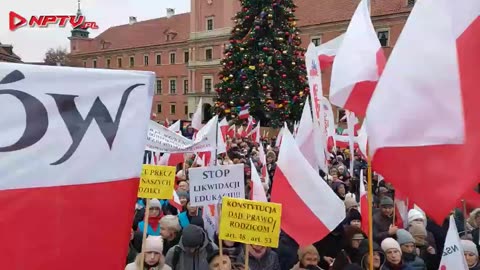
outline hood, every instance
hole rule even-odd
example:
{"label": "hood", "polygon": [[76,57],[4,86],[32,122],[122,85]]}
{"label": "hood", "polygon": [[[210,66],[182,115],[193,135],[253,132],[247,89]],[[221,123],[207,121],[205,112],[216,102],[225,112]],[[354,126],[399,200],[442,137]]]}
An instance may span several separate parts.
{"label": "hood", "polygon": [[[202,229],[203,237],[203,242],[201,246],[199,251],[205,250],[207,245],[208,245],[209,241],[209,239],[207,233],[203,230]],[[185,248],[183,244],[183,240],[184,236],[182,235],[178,244],[179,247],[184,251],[185,251]]]}
{"label": "hood", "polygon": [[[359,253],[361,257],[361,261],[360,263],[363,268],[365,266],[363,265],[367,262],[369,255],[369,242],[367,238],[360,243],[359,249]],[[373,242],[373,251],[376,252],[380,253],[380,257],[381,263],[380,262],[381,267],[380,268],[385,264],[386,258],[384,253],[380,246],[375,242]]]}

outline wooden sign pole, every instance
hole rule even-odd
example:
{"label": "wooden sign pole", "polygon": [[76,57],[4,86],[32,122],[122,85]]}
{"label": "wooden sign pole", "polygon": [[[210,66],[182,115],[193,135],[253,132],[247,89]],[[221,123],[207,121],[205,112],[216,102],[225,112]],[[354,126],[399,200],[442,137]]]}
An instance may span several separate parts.
{"label": "wooden sign pole", "polygon": [[139,269],[144,269],[145,253],[146,246],[146,242],[148,226],[149,213],[150,205],[150,200],[148,199],[146,199],[146,205],[144,221],[143,232],[142,243],[141,262],[141,268]]}

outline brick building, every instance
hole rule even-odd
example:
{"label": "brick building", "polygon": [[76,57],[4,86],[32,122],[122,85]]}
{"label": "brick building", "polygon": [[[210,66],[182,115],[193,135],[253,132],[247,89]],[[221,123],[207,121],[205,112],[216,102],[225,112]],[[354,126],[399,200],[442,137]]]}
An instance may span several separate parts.
{"label": "brick building", "polygon": [[[224,47],[228,42],[233,24],[232,18],[240,8],[240,0],[191,0],[191,13],[174,14],[174,10],[169,9],[166,17],[138,22],[135,17],[129,17],[129,24],[112,27],[94,38],[90,38],[88,31],[81,29],[74,29],[70,38],[71,48],[71,58],[81,62],[86,68],[100,68],[146,70],[155,72],[157,76],[155,89],[156,93],[152,107],[152,112],[157,114],[157,121],[182,119],[189,120],[201,96],[204,102],[204,118],[209,118],[208,109],[212,106],[215,95],[214,86],[218,81],[217,74],[221,67],[220,61]],[[296,14],[302,35],[302,46],[306,47],[311,40],[317,45],[332,39],[346,31],[350,19],[354,12],[359,0],[295,0],[298,7]],[[371,0],[373,22],[381,42],[388,56],[400,33],[415,1],[411,0]],[[324,91],[328,91],[330,71],[325,71]],[[341,118],[341,111],[337,113]]]}
{"label": "brick building", "polygon": [[13,46],[8,44],[4,44],[0,43],[0,62],[7,62],[20,63],[22,62],[20,57],[16,55],[13,51]]}

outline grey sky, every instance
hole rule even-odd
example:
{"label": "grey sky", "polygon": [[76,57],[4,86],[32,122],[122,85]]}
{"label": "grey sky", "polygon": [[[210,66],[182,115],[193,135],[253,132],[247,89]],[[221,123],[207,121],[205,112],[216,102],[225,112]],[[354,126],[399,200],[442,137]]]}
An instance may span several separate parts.
{"label": "grey sky", "polygon": [[[62,29],[52,25],[48,28],[41,29],[35,28],[20,28],[13,32],[9,30],[9,19],[8,12],[13,11],[28,19],[31,15],[72,15],[76,13],[77,5],[77,0],[8,0],[0,2],[0,42],[4,44],[12,44],[14,47],[14,52],[21,57],[23,61],[32,62],[42,61],[45,53],[49,48],[56,47],[63,47],[68,48],[69,42],[67,38],[70,34],[71,27]],[[88,21],[95,21],[99,26],[100,30],[90,30],[91,37],[94,37],[111,26],[127,24],[129,16],[136,16],[139,21],[166,16],[166,8],[175,8],[176,13],[184,13],[190,11],[190,0],[81,0],[82,10]]]}

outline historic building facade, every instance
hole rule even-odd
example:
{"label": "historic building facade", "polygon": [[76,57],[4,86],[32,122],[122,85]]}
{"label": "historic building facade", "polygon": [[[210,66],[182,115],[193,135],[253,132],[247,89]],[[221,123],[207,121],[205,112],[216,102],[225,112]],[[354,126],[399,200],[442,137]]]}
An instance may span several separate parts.
{"label": "historic building facade", "polygon": [[[73,29],[70,41],[71,57],[87,68],[99,68],[143,70],[153,71],[156,75],[155,96],[151,111],[157,115],[157,121],[182,119],[187,121],[194,112],[199,99],[203,98],[204,119],[209,117],[207,112],[212,105],[215,95],[214,86],[218,81],[217,73],[221,68],[220,61],[223,56],[224,47],[228,42],[233,24],[232,18],[240,8],[240,2],[236,0],[191,0],[191,13],[175,14],[174,10],[169,9],[166,17],[143,21],[137,21],[135,17],[129,17],[129,24],[111,27],[96,37],[91,39],[87,30]],[[332,39],[346,31],[349,21],[359,1],[355,0],[296,0],[297,7],[296,14],[302,35],[302,44],[305,48],[311,41],[318,45]],[[373,22],[382,45],[388,57],[397,39],[414,4],[415,0],[371,0]],[[325,71],[324,76],[324,94],[328,95],[330,71]],[[337,117],[341,117],[341,112],[337,112]]]}
{"label": "historic building facade", "polygon": [[7,62],[20,63],[22,62],[20,57],[16,55],[13,51],[13,46],[8,44],[4,44],[0,43],[0,62]]}

